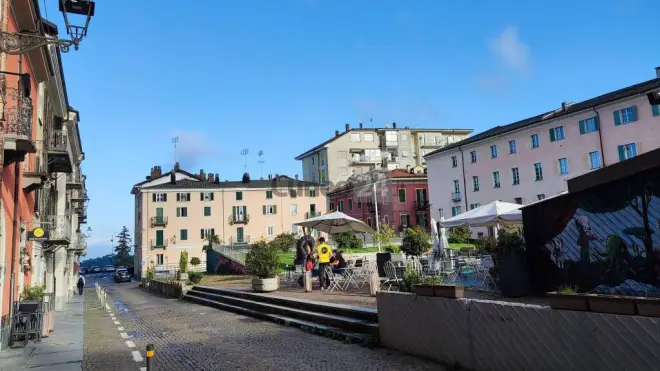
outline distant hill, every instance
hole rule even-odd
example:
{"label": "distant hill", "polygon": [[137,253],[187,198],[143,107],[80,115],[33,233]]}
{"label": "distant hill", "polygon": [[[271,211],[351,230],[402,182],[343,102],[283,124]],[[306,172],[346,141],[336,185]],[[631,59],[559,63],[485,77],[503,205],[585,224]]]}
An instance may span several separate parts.
{"label": "distant hill", "polygon": [[[114,255],[109,254],[104,256],[95,258],[88,259],[81,262],[81,267],[90,268],[94,266],[99,266],[114,265]],[[132,255],[131,258],[132,260]]]}

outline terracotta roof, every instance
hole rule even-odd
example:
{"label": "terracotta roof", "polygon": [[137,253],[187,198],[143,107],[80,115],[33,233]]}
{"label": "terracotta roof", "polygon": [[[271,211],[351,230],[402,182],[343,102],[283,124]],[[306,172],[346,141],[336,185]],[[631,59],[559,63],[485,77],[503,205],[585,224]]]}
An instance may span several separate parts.
{"label": "terracotta roof", "polygon": [[[387,178],[411,178],[426,179],[428,174],[414,174],[409,172],[404,169],[392,169],[394,170],[381,172],[383,174],[387,173]],[[351,181],[339,187],[334,189],[330,192],[328,192],[328,196],[343,192],[357,187],[363,186],[367,184],[371,184],[373,182],[365,181]],[[379,181],[383,179],[379,179]]]}
{"label": "terracotta roof", "polygon": [[222,189],[245,188],[287,188],[306,187],[319,186],[319,184],[317,183],[300,180],[296,182],[296,180],[287,176],[282,175],[277,177],[277,183],[272,180],[264,179],[251,180],[247,183],[240,181],[220,181],[219,183],[203,181],[196,181],[188,179],[179,180],[174,183],[165,183],[141,188],[143,189]]}

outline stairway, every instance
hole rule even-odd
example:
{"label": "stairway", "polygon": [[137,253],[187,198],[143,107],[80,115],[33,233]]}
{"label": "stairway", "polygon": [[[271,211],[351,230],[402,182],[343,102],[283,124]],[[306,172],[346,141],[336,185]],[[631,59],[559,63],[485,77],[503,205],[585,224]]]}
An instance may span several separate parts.
{"label": "stairway", "polygon": [[354,343],[373,345],[378,343],[378,317],[376,309],[357,307],[345,305],[278,296],[274,294],[263,294],[229,289],[204,286],[195,286],[190,290],[182,298],[196,303],[285,325],[297,327],[310,332]]}

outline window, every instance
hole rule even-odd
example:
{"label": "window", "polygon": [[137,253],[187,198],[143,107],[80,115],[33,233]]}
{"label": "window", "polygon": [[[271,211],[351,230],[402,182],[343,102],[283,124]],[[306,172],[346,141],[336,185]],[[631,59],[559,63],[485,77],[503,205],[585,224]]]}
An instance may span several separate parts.
{"label": "window", "polygon": [[563,126],[553,128],[549,129],[550,140],[551,142],[563,140],[564,138],[564,131]]}
{"label": "window", "polygon": [[200,231],[200,235],[201,239],[204,239],[210,236],[214,236],[215,235],[215,231],[212,227],[211,229],[201,229]]}
{"label": "window", "polygon": [[263,208],[263,214],[266,215],[273,215],[277,213],[277,206],[275,205],[264,205]]}
{"label": "window", "polygon": [[402,142],[404,142],[408,141],[408,134],[406,133],[402,133],[401,136]]}
{"label": "window", "polygon": [[490,146],[491,158],[497,158],[498,156],[498,152],[497,145],[492,145]]}
{"label": "window", "polygon": [[291,204],[290,207],[290,215],[294,215],[293,216],[297,215],[297,204]]}
{"label": "window", "polygon": [[470,154],[471,159],[471,163],[476,163],[477,161],[477,155],[476,151],[471,151]]}
{"label": "window", "polygon": [[177,201],[184,202],[189,202],[190,200],[190,193],[177,193]]}
{"label": "window", "polygon": [[540,145],[538,134],[535,134],[531,135],[531,148],[538,148]]}
{"label": "window", "polygon": [[385,225],[389,225],[389,217],[388,215],[384,215],[383,220],[383,221]]}
{"label": "window", "polygon": [[164,254],[156,254],[156,264],[159,265],[163,265],[164,263]]}
{"label": "window", "polygon": [[212,201],[214,200],[214,196],[213,192],[201,192],[200,195],[200,201]]}
{"label": "window", "polygon": [[181,229],[180,232],[180,240],[183,241],[187,240],[188,238],[188,233],[187,229]]}
{"label": "window", "polygon": [[569,167],[567,158],[562,158],[558,159],[558,170],[560,175],[567,175],[569,172]]}
{"label": "window", "polygon": [[177,207],[176,212],[177,217],[187,217],[187,207]]}
{"label": "window", "polygon": [[236,194],[236,200],[239,201],[243,200],[243,192],[239,191],[237,191]]}
{"label": "window", "polygon": [[270,237],[274,235],[274,226],[270,225],[268,226],[267,227],[267,236]]}
{"label": "window", "polygon": [[452,162],[452,168],[456,168],[458,164],[457,163],[457,158],[456,156],[452,156],[451,158]]}
{"label": "window", "polygon": [[480,204],[478,203],[472,203],[474,204],[470,204],[470,210],[476,209],[476,208],[480,207]]}
{"label": "window", "polygon": [[341,160],[342,161],[347,159],[347,152],[345,151],[337,151],[337,152],[336,156],[337,160]]}
{"label": "window", "polygon": [[519,170],[517,167],[511,169],[512,173],[512,183],[513,185],[517,185],[520,184],[520,179]]}
{"label": "window", "polygon": [[316,189],[312,188],[310,188],[309,191],[309,197],[316,197]]}
{"label": "window", "polygon": [[652,114],[655,118],[655,116],[660,116],[660,105],[652,105]]}
{"label": "window", "polygon": [[494,173],[493,171],[493,180],[494,188],[500,188],[500,176],[499,171],[495,171]]}
{"label": "window", "polygon": [[460,185],[459,180],[455,180],[453,181],[454,191],[456,193],[460,193]]}
{"label": "window", "polygon": [[473,183],[473,190],[474,192],[478,192],[479,190],[479,181],[478,176],[474,176],[472,177]]}
{"label": "window", "polygon": [[344,201],[342,200],[340,200],[338,206],[338,211],[343,212],[344,210]]}
{"label": "window", "polygon": [[320,172],[319,178],[319,182],[322,184],[325,184],[326,180],[326,177],[325,170],[322,169]]}
{"label": "window", "polygon": [[334,211],[335,209],[335,204],[332,202],[330,202],[329,207],[331,211]]}
{"label": "window", "polygon": [[315,159],[313,156],[311,159],[311,164],[314,165],[315,163]]}
{"label": "window", "polygon": [[453,206],[452,209],[452,217],[457,215],[461,214],[461,206]]}
{"label": "window", "polygon": [[211,207],[207,206],[205,206],[204,209],[204,216],[211,216]]}
{"label": "window", "polygon": [[350,212],[353,208],[353,199],[351,198],[349,199],[348,200],[348,209]]}
{"label": "window", "polygon": [[516,142],[515,140],[511,140],[507,143],[509,143],[509,153],[512,154],[516,153],[517,151],[516,146]]}
{"label": "window", "polygon": [[357,207],[359,210],[362,206],[361,198],[359,195],[357,198]]}
{"label": "window", "polygon": [[373,142],[374,140],[374,134],[372,133],[366,133],[362,135],[365,142]]}
{"label": "window", "polygon": [[292,198],[296,198],[297,196],[297,190],[293,189],[289,190],[289,196]]}
{"label": "window", "polygon": [[615,126],[623,125],[631,123],[637,120],[637,108],[635,105],[619,110],[613,112]]}
{"label": "window", "polygon": [[272,199],[273,197],[273,191],[266,191],[266,199]]}
{"label": "window", "polygon": [[444,217],[444,210],[441,208],[439,208],[438,211],[439,217]]}
{"label": "window", "polygon": [[637,155],[636,144],[634,143],[628,143],[630,144],[620,145],[618,147],[619,157],[620,161],[624,161],[625,160],[633,157]]}
{"label": "window", "polygon": [[400,188],[399,190],[398,188],[398,199],[400,203],[405,203],[406,201],[406,192],[404,188]]}
{"label": "window", "polygon": [[542,164],[540,163],[536,163],[532,166],[534,166],[535,179],[536,181],[540,181],[543,180]]}
{"label": "window", "polygon": [[590,152],[589,155],[590,169],[598,169],[602,167],[600,153],[597,151],[593,151],[595,152]]}
{"label": "window", "polygon": [[581,135],[584,134],[595,132],[599,130],[599,120],[598,116],[594,116],[594,117],[579,121],[579,131]]}
{"label": "window", "polygon": [[408,156],[408,151],[403,150],[402,152],[401,150],[401,156],[404,157],[408,157],[409,155]]}
{"label": "window", "polygon": [[167,194],[165,193],[154,193],[152,196],[152,201],[155,202],[166,202],[167,200]]}
{"label": "window", "polygon": [[514,197],[514,202],[517,204],[522,205],[523,203],[523,201],[521,197],[516,197],[515,199]]}
{"label": "window", "polygon": [[352,134],[351,135],[351,142],[360,142],[361,140],[360,134],[358,133],[354,133]]}
{"label": "window", "polygon": [[542,200],[546,198],[545,194],[537,194],[537,200]]}
{"label": "window", "polygon": [[395,146],[398,142],[398,138],[397,133],[396,131],[388,131],[385,133],[386,143],[391,144],[395,144]]}
{"label": "window", "polygon": [[246,221],[248,220],[247,207],[245,206],[232,206],[232,217],[234,222],[241,221]]}

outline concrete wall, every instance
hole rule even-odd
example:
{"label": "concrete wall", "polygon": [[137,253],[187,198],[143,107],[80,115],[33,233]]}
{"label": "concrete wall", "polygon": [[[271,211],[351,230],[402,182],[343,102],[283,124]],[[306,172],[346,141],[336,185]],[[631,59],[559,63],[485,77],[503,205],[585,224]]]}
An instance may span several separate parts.
{"label": "concrete wall", "polygon": [[423,297],[412,294],[389,292],[379,292],[377,299],[381,344],[392,349],[450,364],[457,363],[474,371],[500,371],[523,370],[550,371],[562,370],[637,371],[660,370],[660,318],[612,315],[582,312],[552,310],[548,307],[480,300]]}

